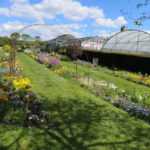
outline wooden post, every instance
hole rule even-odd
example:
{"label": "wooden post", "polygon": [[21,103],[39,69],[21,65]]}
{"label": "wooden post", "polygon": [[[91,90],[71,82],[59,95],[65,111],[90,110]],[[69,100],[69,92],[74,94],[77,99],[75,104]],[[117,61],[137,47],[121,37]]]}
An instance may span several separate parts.
{"label": "wooden post", "polygon": [[10,71],[10,75],[12,75],[16,73],[16,40],[14,39],[11,40],[12,49],[10,53],[9,63]]}

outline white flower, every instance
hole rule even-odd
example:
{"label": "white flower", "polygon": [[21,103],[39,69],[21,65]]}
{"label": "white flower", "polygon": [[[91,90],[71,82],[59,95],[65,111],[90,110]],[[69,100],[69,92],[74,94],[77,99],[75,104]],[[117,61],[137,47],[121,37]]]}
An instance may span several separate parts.
{"label": "white flower", "polygon": [[143,100],[143,97],[140,95],[138,96],[139,100]]}
{"label": "white flower", "polygon": [[122,94],[123,93],[127,92],[125,90],[121,90]]}
{"label": "white flower", "polygon": [[111,83],[107,86],[111,89],[116,90],[117,88],[117,86],[115,84]]}
{"label": "white flower", "polygon": [[107,87],[108,85],[109,84],[105,81],[97,81],[97,85]]}

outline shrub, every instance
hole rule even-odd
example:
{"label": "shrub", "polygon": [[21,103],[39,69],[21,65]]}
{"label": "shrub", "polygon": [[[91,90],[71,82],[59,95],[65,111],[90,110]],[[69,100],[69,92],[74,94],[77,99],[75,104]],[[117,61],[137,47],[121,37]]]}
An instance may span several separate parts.
{"label": "shrub", "polygon": [[0,102],[8,101],[8,96],[7,92],[0,88]]}
{"label": "shrub", "polygon": [[58,67],[60,64],[60,60],[57,58],[53,56],[52,56],[49,58],[48,67],[52,68],[50,67]]}
{"label": "shrub", "polygon": [[60,60],[58,56],[51,56],[50,54],[46,53],[39,53],[38,56],[38,60],[40,63],[48,65],[48,67],[52,67],[60,65]]}
{"label": "shrub", "polygon": [[40,63],[44,64],[48,64],[49,60],[49,56],[50,57],[48,53],[39,53],[37,57],[39,58],[37,58]]}
{"label": "shrub", "polygon": [[65,55],[61,55],[61,60],[64,61],[70,61],[70,58],[69,57]]}

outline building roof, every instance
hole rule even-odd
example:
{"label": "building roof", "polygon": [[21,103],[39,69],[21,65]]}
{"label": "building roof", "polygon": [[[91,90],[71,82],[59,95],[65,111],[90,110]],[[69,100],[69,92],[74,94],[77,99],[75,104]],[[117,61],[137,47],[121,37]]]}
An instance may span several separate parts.
{"label": "building roof", "polygon": [[120,32],[112,36],[107,40],[106,41],[103,45],[102,49],[100,50],[101,52],[110,53],[124,54],[129,55],[142,56],[146,57],[150,57],[150,34],[146,32],[138,30],[125,30],[127,31]]}

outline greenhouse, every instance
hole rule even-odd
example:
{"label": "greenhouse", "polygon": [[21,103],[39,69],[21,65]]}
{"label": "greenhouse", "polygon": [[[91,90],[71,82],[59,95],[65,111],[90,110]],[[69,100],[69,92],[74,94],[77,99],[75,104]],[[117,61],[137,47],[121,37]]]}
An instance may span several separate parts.
{"label": "greenhouse", "polygon": [[84,48],[84,58],[88,58],[89,61],[93,62],[96,60],[98,63],[99,64],[110,67],[131,70],[131,71],[144,72],[150,72],[149,66],[150,64],[150,34],[146,32],[137,30],[128,30],[124,31],[117,33],[101,43],[102,44],[103,44],[101,48],[94,51],[92,50],[85,50]]}
{"label": "greenhouse", "polygon": [[102,52],[109,53],[121,54],[132,55],[137,56],[150,57],[150,35],[149,33],[137,30],[129,30],[121,32],[120,32],[114,35],[107,40],[104,44],[102,49],[101,50]]}

